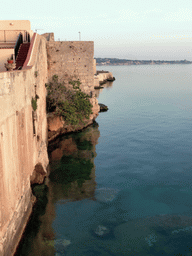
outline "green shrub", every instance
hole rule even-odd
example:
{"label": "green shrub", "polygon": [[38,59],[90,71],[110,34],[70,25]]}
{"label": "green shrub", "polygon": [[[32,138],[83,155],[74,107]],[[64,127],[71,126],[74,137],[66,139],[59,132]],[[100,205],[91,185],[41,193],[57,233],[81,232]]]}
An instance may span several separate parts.
{"label": "green shrub", "polygon": [[73,90],[68,90],[65,86],[64,82],[62,83],[58,82],[58,76],[54,75],[51,82],[47,84],[46,83],[47,93],[47,112],[53,112],[57,115],[62,116],[64,119],[68,124],[77,125],[85,119],[89,119],[89,117],[92,112],[92,106],[89,100],[90,97],[88,95],[81,91],[80,86],[81,82],[79,80],[75,81],[71,81],[68,83],[73,86]]}

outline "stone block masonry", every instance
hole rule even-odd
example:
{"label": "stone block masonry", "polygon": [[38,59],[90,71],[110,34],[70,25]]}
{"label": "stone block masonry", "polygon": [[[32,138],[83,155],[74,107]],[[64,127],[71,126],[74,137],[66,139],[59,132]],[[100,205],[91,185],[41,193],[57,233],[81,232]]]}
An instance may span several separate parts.
{"label": "stone block masonry", "polygon": [[91,91],[94,91],[94,74],[95,70],[94,51],[94,41],[59,41],[55,42],[51,41],[47,43],[47,47],[48,69],[48,77],[49,81],[51,80],[53,75],[58,75],[60,81],[65,81],[66,85],[70,87],[67,81],[79,79],[82,84],[81,88],[85,93],[90,94]]}
{"label": "stone block masonry", "polygon": [[[47,42],[47,49],[48,71],[48,80],[51,82],[53,75],[57,75],[60,83],[64,81],[65,85],[68,89],[72,89],[72,85],[69,84],[69,81],[79,79],[81,83],[80,88],[82,91],[91,96],[90,101],[92,105],[92,113],[88,120],[84,120],[85,124],[80,125],[79,127],[68,125],[60,118],[51,114],[48,118],[48,140],[50,141],[59,135],[62,134],[75,131],[80,130],[89,125],[93,122],[98,115],[100,108],[98,104],[98,101],[95,96],[94,85],[95,81],[94,76],[96,68],[96,63],[94,59],[94,41],[60,41],[56,42],[51,40]],[[47,38],[50,36],[46,35],[44,36]]]}

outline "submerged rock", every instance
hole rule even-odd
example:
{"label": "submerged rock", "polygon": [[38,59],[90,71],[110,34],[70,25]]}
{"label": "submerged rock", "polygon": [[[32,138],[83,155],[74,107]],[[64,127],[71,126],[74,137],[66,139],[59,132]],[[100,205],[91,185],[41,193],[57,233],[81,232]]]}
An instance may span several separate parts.
{"label": "submerged rock", "polygon": [[116,244],[117,248],[122,249],[124,252],[132,250],[138,252],[140,252],[144,248],[148,246],[151,246],[153,241],[154,241],[153,237],[150,236],[152,232],[151,231],[148,227],[143,224],[138,223],[136,222],[131,221],[121,224],[114,229],[114,234],[116,239],[114,243]]}
{"label": "submerged rock", "polygon": [[59,239],[55,240],[55,245],[60,245],[58,244],[65,246],[65,247],[69,245],[70,243],[71,245],[71,241],[66,239]]}
{"label": "submerged rock", "polygon": [[98,201],[106,203],[111,202],[114,200],[119,191],[119,190],[111,188],[99,188],[101,189],[97,189],[95,193],[95,197]]}
{"label": "submerged rock", "polygon": [[64,252],[65,247],[71,244],[71,241],[66,239],[61,239],[51,240],[45,239],[45,244],[49,246],[54,247],[57,252]]}
{"label": "submerged rock", "polygon": [[100,225],[96,228],[95,233],[95,234],[99,236],[103,236],[109,233],[109,230],[104,226]]}
{"label": "submerged rock", "polygon": [[182,232],[182,231],[185,232],[191,232],[192,230],[192,226],[188,226],[190,227],[187,227],[175,230],[172,231],[172,234]]}
{"label": "submerged rock", "polygon": [[66,248],[66,246],[70,245],[71,244],[70,240],[62,239],[57,239],[56,241],[55,239],[55,243],[54,246],[56,251],[60,253],[64,253]]}
{"label": "submerged rock", "polygon": [[154,245],[155,242],[157,242],[157,236],[153,233],[149,234],[145,239],[145,240],[150,247]]}

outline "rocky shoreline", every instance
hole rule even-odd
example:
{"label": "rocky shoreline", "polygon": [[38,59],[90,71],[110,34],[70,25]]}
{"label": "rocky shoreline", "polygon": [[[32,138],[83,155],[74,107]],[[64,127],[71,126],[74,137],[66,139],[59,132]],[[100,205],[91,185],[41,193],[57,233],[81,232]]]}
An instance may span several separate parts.
{"label": "rocky shoreline", "polygon": [[95,80],[94,87],[95,89],[99,89],[103,88],[100,86],[102,85],[109,81],[109,82],[113,82],[115,79],[115,78],[112,73],[108,71],[103,71],[104,70],[100,71],[97,71],[94,78]]}

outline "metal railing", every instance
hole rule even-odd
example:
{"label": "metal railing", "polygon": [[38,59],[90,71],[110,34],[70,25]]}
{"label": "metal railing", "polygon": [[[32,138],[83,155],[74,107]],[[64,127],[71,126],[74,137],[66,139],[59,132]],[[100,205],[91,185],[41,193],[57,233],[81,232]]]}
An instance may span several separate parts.
{"label": "metal railing", "polygon": [[23,36],[21,32],[18,37],[14,48],[14,51],[15,55],[14,53],[15,57],[14,55],[15,59],[16,60],[18,52],[20,46],[23,42]]}

